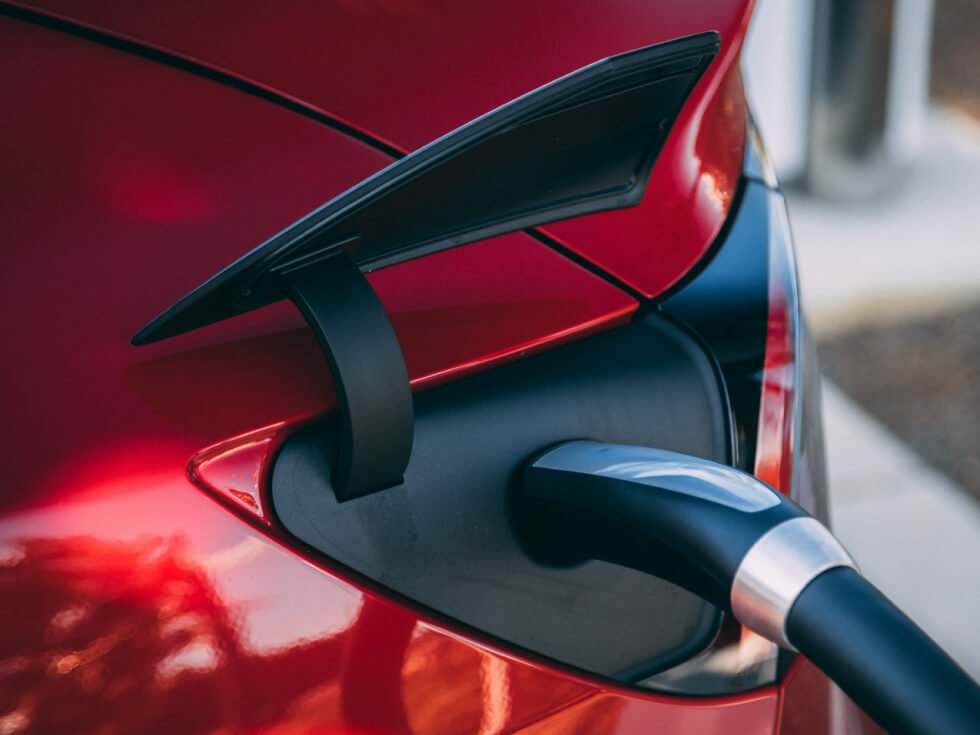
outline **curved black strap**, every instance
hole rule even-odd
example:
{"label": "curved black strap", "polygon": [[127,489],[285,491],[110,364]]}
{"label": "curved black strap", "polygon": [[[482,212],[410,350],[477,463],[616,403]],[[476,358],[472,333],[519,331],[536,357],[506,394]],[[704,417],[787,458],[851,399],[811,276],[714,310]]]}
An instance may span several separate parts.
{"label": "curved black strap", "polygon": [[341,426],[341,445],[333,475],[333,488],[338,501],[345,501],[402,483],[413,444],[413,406],[408,374],[400,346],[388,316],[373,289],[355,264],[343,254],[314,262],[284,273],[290,285],[292,299],[314,331],[333,373],[338,397]]}

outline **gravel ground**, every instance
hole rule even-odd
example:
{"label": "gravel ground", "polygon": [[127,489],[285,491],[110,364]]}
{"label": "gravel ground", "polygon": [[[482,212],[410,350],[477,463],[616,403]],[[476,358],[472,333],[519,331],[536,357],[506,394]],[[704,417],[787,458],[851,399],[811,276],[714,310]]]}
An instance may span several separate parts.
{"label": "gravel ground", "polygon": [[825,341],[819,345],[820,362],[824,373],[862,406],[921,454],[925,459],[975,496],[980,499],[980,309],[979,305],[966,310],[922,321],[885,327],[869,328]]}
{"label": "gravel ground", "polygon": [[931,80],[933,95],[937,100],[960,108],[980,119],[980,3],[976,0],[935,0]]}

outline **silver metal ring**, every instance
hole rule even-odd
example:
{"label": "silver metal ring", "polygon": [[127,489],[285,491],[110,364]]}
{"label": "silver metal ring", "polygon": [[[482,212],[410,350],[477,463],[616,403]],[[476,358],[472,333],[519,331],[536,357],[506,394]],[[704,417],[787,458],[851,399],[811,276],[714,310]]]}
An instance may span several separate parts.
{"label": "silver metal ring", "polygon": [[771,529],[758,539],[742,559],[736,573],[731,592],[731,605],[735,617],[750,629],[788,649],[796,650],[786,636],[786,619],[793,605],[806,586],[821,573],[836,567],[848,567],[858,570],[857,565],[840,543],[822,524],[812,518],[796,518],[785,522]]}

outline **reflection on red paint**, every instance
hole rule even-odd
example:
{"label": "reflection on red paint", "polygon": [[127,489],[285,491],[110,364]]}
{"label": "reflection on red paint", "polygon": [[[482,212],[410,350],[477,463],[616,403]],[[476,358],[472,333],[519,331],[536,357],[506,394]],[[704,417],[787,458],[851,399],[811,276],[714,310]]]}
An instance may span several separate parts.
{"label": "reflection on red paint", "polygon": [[86,536],[61,539],[32,538],[16,543],[17,559],[1,568],[0,616],[5,628],[0,657],[4,721],[21,724],[4,732],[67,732],[122,731],[123,722],[132,731],[146,731],[170,707],[181,707],[183,724],[196,729],[214,717],[212,708],[203,705],[210,688],[200,686],[222,668],[238,665],[246,655],[236,634],[233,612],[224,605],[205,572],[186,554],[186,539],[145,538],[135,542],[107,542]]}
{"label": "reflection on red paint", "polygon": [[[0,203],[13,265],[2,273],[4,314],[32,316],[6,320],[1,382],[6,386],[5,487],[0,502],[0,728],[9,733],[368,733],[627,732],[650,731],[770,733],[775,719],[776,691],[698,702],[640,692],[522,655],[365,583],[320,556],[301,554],[271,526],[244,523],[189,481],[186,463],[199,449],[262,427],[323,413],[333,401],[328,372],[314,340],[289,304],[280,304],[138,351],[127,343],[140,324],[257,242],[388,163],[387,157],[317,122],[194,74],[6,16],[0,20],[0,46],[31,73],[10,74],[0,89],[4,109],[17,110],[0,145],[9,171]],[[371,274],[397,328],[416,384],[481,367],[629,320],[635,301],[522,233]],[[558,58],[534,44],[513,42],[503,53],[496,33],[461,39],[438,26],[454,12],[473,12],[468,3],[448,6],[421,29],[471,48],[474,41],[495,46],[480,58],[488,81],[500,102],[606,53],[599,33],[584,34],[588,49],[550,30],[556,14],[524,3],[509,15],[495,8],[486,17],[507,32],[526,33],[567,56],[520,79],[513,72]],[[418,144],[486,110],[492,100],[467,71],[462,88],[432,91],[431,76],[412,69],[430,97],[445,100],[440,116],[358,82],[351,88],[367,105],[385,103],[393,124],[423,109]],[[176,3],[168,16],[125,5],[157,30],[179,33],[256,32],[268,40],[271,25],[293,12],[256,4],[259,22],[224,22],[221,11],[205,16],[194,3]],[[283,37],[296,49],[296,29],[309,30],[312,54],[255,54],[256,43],[242,43],[244,58],[294,62],[309,75],[311,91],[352,76],[325,74],[310,61],[338,66],[335,54],[322,54],[324,23],[294,23]],[[653,198],[664,210],[645,246],[668,257],[687,248],[672,222],[700,239],[706,230],[683,218],[689,189],[672,194],[669,180]],[[203,470],[219,486],[253,493],[262,440]],[[412,64],[446,58],[443,46],[416,43],[394,22],[370,37],[336,30],[337,40],[362,53],[371,38],[389,53],[395,41],[439,53],[400,55]],[[704,10],[698,8],[679,24],[617,22],[627,33],[679,35],[702,28]],[[562,14],[587,26],[614,17],[598,5],[586,14]],[[591,237],[595,250],[614,249],[621,238],[612,227]],[[644,251],[622,248],[623,264],[650,263]],[[513,13],[537,15],[546,25],[513,24]],[[741,32],[726,20],[720,29],[734,48]],[[224,7],[239,21],[249,8],[234,2]],[[718,3],[729,18],[742,15],[738,4]],[[58,299],[38,299],[39,284]],[[375,12],[361,2],[352,13]]]}
{"label": "reflection on red paint", "polygon": [[810,661],[799,657],[783,681],[781,696],[782,702],[777,722],[779,735],[825,735],[829,733],[845,733],[849,735],[886,735],[883,731]]}
{"label": "reflection on red paint", "polygon": [[176,469],[175,477],[110,496],[65,490],[56,505],[10,514],[0,521],[0,693],[0,723],[21,734],[73,732],[288,733],[429,733],[441,735],[514,732],[585,732],[626,734],[644,728],[690,725],[698,732],[712,732],[712,723],[729,725],[741,733],[770,733],[777,698],[774,689],[722,700],[704,700],[694,707],[685,699],[653,695],[583,678],[560,667],[531,660],[448,629],[445,624],[348,579],[321,559],[316,566],[283,547],[270,533],[251,528],[207,498]]}
{"label": "reflection on red paint", "polygon": [[720,231],[739,183],[745,136],[746,111],[738,63],[731,64],[723,76],[711,71],[725,67],[725,62],[719,58],[698,85],[679,116],[658,158],[641,203],[636,207],[589,215],[546,225],[542,229],[573,250],[611,272],[651,299],[675,285],[705,254]]}
{"label": "reflection on red paint", "polygon": [[250,516],[266,524],[270,523],[270,516],[264,502],[261,490],[264,473],[278,434],[285,424],[281,422],[274,425],[235,438],[204,450],[193,458],[189,465],[189,474],[196,483],[225,502],[229,502],[239,510],[245,511]]}
{"label": "reflection on red paint", "polygon": [[[619,0],[593,3],[511,0],[481,3],[350,2],[275,4],[213,1],[208,13],[201,13],[197,2],[169,2],[166,18],[148,6],[105,0],[35,0],[31,3],[139,38],[236,73],[343,120],[407,153],[492,109],[576,69],[610,56],[709,29],[719,31],[722,48],[683,109],[659,157],[643,202],[633,209],[588,216],[546,226],[545,230],[651,297],[663,292],[703,256],[721,227],[739,176],[744,143],[746,112],[740,85],[738,55],[753,4],[747,0],[701,0],[695,3]],[[268,145],[267,135],[248,148],[250,156]]]}
{"label": "reflection on red paint", "polygon": [[[532,719],[591,691],[588,685],[503,657],[429,625],[407,609],[334,583],[306,565],[298,578],[295,558],[257,540],[257,551],[242,555],[238,544],[202,554],[192,523],[190,533],[165,536],[137,533],[134,540],[106,540],[90,534],[5,539],[0,564],[0,615],[6,630],[0,642],[0,724],[10,733],[170,731],[201,734],[227,728],[237,732],[478,733],[482,722],[506,726]],[[306,605],[314,617],[328,618],[352,599],[359,603],[347,623],[312,635],[293,623]],[[274,647],[257,645],[262,608],[271,606],[287,638]],[[501,710],[499,689],[484,680],[487,668],[522,687],[518,699]],[[249,586],[267,591],[249,602]]]}
{"label": "reflection on red paint", "polygon": [[769,310],[761,395],[756,457],[754,473],[758,478],[787,495],[793,494],[794,425],[796,393],[799,383],[797,355],[797,344],[799,333],[799,307],[796,289],[796,272],[784,209],[779,203],[773,209],[770,237],[769,268]]}
{"label": "reflection on red paint", "polygon": [[104,162],[101,176],[104,180],[107,200],[122,216],[154,223],[185,222],[202,219],[211,215],[218,203],[216,193],[195,175],[194,170],[181,170],[174,163],[156,158],[144,151],[130,151],[116,155],[116,160]]}
{"label": "reflection on red paint", "polygon": [[770,312],[762,384],[755,475],[768,484],[786,494],[791,492],[792,453],[792,405],[794,389],[792,373],[795,356],[792,347],[791,333],[787,324],[785,299],[775,297],[770,293]]}

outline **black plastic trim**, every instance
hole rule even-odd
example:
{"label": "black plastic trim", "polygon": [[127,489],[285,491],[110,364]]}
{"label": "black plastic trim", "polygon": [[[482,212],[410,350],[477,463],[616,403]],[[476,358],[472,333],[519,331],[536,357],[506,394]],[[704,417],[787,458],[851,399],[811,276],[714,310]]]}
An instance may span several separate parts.
{"label": "black plastic trim", "polygon": [[413,405],[408,373],[397,337],[388,316],[373,289],[358,268],[344,256],[328,258],[284,274],[291,287],[293,300],[313,330],[330,365],[338,397],[341,428],[332,485],[338,501],[345,501],[400,484],[411,454],[413,439]]}
{"label": "black plastic trim", "polygon": [[271,474],[271,502],[278,521],[293,536],[343,566],[449,618],[531,652],[604,677],[635,676],[638,680],[688,659],[713,641],[719,620],[717,610],[661,579],[601,562],[561,568],[537,559],[514,530],[510,501],[519,472],[529,456],[567,439],[583,438],[664,447],[725,462],[730,449],[724,401],[714,368],[697,342],[661,316],[652,315],[640,321],[415,395],[415,448],[402,485],[347,503],[338,503],[331,491],[331,449],[336,447],[337,417],[330,417],[288,438],[277,457]]}
{"label": "black plastic trim", "polygon": [[362,270],[372,270],[471,242],[574,216],[637,205],[641,201],[652,166],[683,103],[718,51],[719,35],[710,31],[604,59],[525,95],[473,121],[400,160],[318,208],[221,271],[150,322],[132,339],[135,345],[162,339],[280,300],[287,295],[279,270],[304,260],[346,253]]}
{"label": "black plastic trim", "polygon": [[769,224],[771,215],[771,190],[752,180],[743,180],[740,199],[723,243],[689,283],[682,289],[658,304],[659,310],[672,316],[695,332],[718,360],[730,398],[738,448],[736,467],[751,473],[754,464],[761,395],[761,373],[764,364],[769,312]]}

